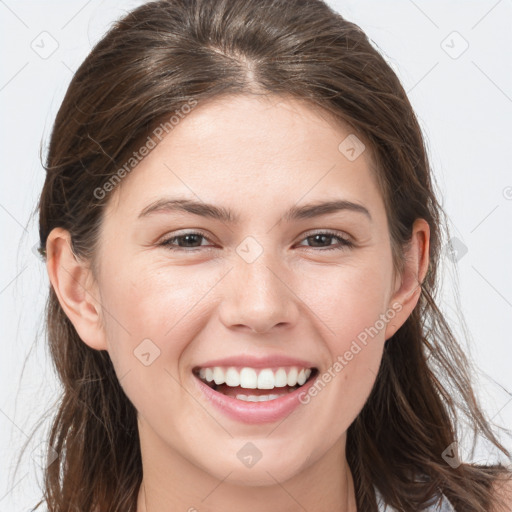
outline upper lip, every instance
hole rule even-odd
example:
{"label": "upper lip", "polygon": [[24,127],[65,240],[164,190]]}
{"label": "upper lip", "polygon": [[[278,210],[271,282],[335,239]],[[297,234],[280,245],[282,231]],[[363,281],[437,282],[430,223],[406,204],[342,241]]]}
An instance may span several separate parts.
{"label": "upper lip", "polygon": [[239,367],[261,368],[282,367],[289,367],[294,366],[302,368],[315,368],[314,364],[308,361],[296,358],[292,358],[284,355],[275,355],[262,357],[246,355],[241,356],[233,356],[221,359],[217,359],[208,361],[196,366],[195,369],[214,367]]}

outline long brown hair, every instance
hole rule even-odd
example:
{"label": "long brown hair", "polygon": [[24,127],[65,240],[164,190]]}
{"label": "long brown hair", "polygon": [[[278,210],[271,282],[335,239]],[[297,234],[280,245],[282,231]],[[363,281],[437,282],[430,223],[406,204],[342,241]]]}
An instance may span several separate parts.
{"label": "long brown hair", "polygon": [[[74,75],[53,126],[45,167],[47,174],[39,203],[40,249],[43,253],[50,230],[60,226],[70,231],[74,252],[94,264],[101,218],[110,195],[103,192],[141,144],[163,120],[184,114],[184,105],[214,99],[222,95],[251,93],[285,95],[307,101],[309,105],[350,125],[359,138],[368,145],[386,207],[396,269],[402,270],[404,248],[410,239],[413,222],[420,217],[430,224],[430,264],[416,308],[401,328],[386,343],[380,369],[370,397],[348,431],[346,454],[354,479],[358,511],[377,512],[374,485],[389,504],[402,511],[417,511],[442,491],[459,512],[486,512],[494,501],[493,482],[511,474],[504,465],[480,466],[468,463],[452,464],[443,455],[447,449],[457,451],[457,430],[461,413],[476,435],[478,431],[510,459],[510,454],[495,436],[471,389],[471,366],[436,303],[438,272],[449,227],[436,195],[425,144],[418,121],[397,76],[361,29],[318,0],[164,0],[144,4],[118,21],[98,43]],[[50,286],[47,308],[47,339],[64,391],[47,440],[59,457],[45,469],[44,498],[49,512],[135,512],[142,471],[136,412],[121,388],[107,351],[95,351],[82,342]]]}

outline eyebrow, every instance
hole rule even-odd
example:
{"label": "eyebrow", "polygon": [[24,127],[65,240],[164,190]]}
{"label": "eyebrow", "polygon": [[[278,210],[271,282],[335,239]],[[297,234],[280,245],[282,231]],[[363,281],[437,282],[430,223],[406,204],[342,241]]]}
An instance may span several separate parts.
{"label": "eyebrow", "polygon": [[[141,211],[138,218],[143,218],[158,212],[186,212],[231,224],[240,222],[240,217],[230,210],[223,207],[187,199],[162,198],[150,204]],[[284,214],[283,219],[288,222],[299,220],[308,219],[345,210],[363,214],[372,222],[371,215],[367,208],[359,204],[346,200],[338,199],[340,200],[321,201],[301,206],[293,206]]]}

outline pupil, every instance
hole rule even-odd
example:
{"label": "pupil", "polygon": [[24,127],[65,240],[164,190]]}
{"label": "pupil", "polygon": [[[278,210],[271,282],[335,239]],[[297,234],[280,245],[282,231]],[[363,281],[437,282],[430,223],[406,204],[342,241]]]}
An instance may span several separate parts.
{"label": "pupil", "polygon": [[191,242],[190,238],[191,240],[192,238],[192,243],[194,238],[198,239],[198,235],[189,234],[182,236],[182,240],[185,241],[185,245],[187,245],[187,241],[190,242]]}
{"label": "pupil", "polygon": [[[332,235],[318,234],[317,235],[313,235],[311,238],[316,242],[313,243],[320,241],[320,243],[322,243],[320,239],[328,239],[332,238]],[[325,240],[324,241],[325,243]]]}

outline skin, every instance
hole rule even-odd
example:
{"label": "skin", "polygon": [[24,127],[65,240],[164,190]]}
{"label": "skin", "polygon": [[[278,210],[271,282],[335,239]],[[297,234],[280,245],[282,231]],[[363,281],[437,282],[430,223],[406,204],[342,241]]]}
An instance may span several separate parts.
{"label": "skin", "polygon": [[[282,512],[304,510],[352,512],[356,510],[353,479],[345,457],[346,431],[361,410],[374,384],[386,340],[403,324],[416,305],[428,265],[429,225],[422,219],[416,220],[403,274],[394,275],[385,205],[371,171],[368,149],[352,162],[337,147],[352,131],[295,99],[241,95],[218,99],[196,106],[111,194],[99,240],[97,275],[71,253],[68,232],[54,228],[47,241],[48,274],[61,304],[84,343],[95,349],[108,351],[125,392],[137,410],[144,476],[138,499],[138,512],[177,510],[261,512],[270,509]],[[239,354],[286,354],[310,360],[323,374],[359,335],[395,304],[402,308],[308,405],[302,405],[283,421],[253,426],[234,421],[209,405],[195,384],[191,369],[211,359]],[[138,220],[141,210],[162,196],[179,196],[231,208],[241,219],[233,225],[187,213],[160,212]],[[341,197],[367,207],[372,217],[348,210],[293,222],[281,220],[290,206]],[[257,260],[248,264],[235,250],[248,235],[257,240],[263,251]],[[161,353],[149,366],[142,365],[133,352],[145,338],[153,341]],[[158,243],[183,231],[204,233],[175,252]],[[249,440],[262,452],[262,457],[251,469],[243,465],[236,454]],[[308,241],[311,232],[329,229],[353,241],[355,247],[343,247],[335,237]]]}

